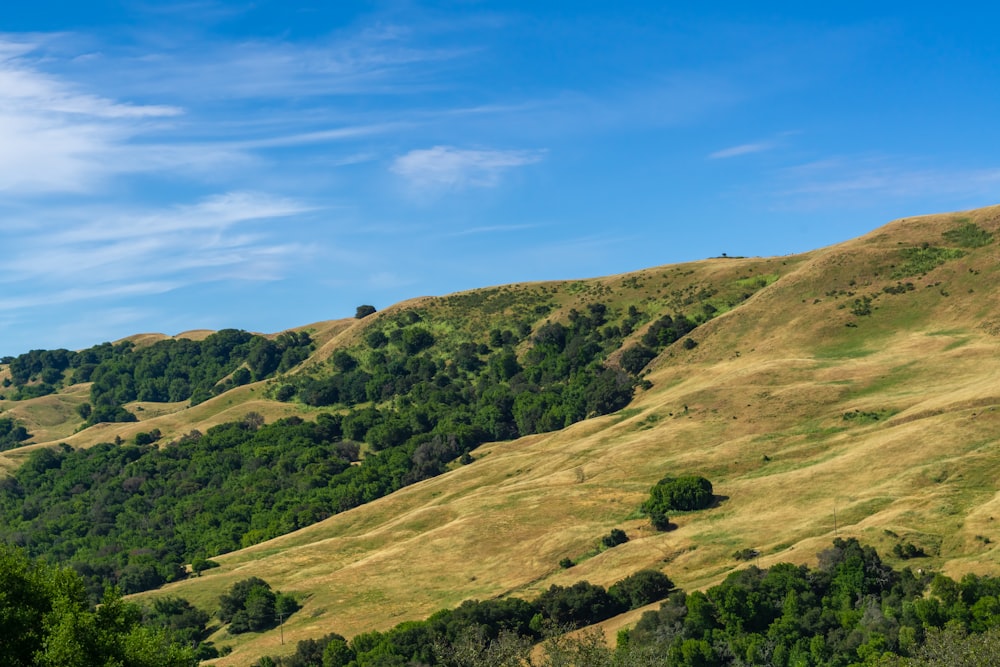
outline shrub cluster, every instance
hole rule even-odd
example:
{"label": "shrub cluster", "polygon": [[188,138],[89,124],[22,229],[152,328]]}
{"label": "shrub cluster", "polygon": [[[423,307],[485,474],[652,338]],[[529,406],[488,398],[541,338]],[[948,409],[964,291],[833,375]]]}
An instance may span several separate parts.
{"label": "shrub cluster", "polygon": [[295,654],[278,659],[266,657],[257,662],[257,667],[270,667],[279,663],[286,667],[374,667],[378,665],[502,665],[523,663],[496,661],[502,645],[525,658],[531,645],[553,632],[583,627],[664,598],[674,588],[670,579],[660,571],[644,570],[615,583],[608,589],[582,581],[567,587],[553,585],[532,602],[516,598],[485,600],[467,600],[454,609],[440,611],[423,621],[407,621],[388,631],[362,633],[348,641],[335,632],[319,639],[299,642]]}

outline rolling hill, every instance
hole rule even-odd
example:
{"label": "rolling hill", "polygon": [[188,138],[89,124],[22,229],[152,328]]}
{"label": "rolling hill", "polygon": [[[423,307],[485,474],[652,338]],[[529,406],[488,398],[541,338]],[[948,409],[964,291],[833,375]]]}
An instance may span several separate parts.
{"label": "rolling hill", "polygon": [[[259,655],[289,653],[296,641],[336,631],[346,636],[419,618],[471,598],[535,595],[551,585],[585,580],[606,586],[642,568],[661,569],[686,590],[711,585],[746,564],[732,557],[740,549],[757,549],[761,567],[780,562],[809,563],[836,536],[855,536],[887,555],[902,541],[920,546],[928,555],[919,566],[951,574],[997,572],[1000,510],[1000,388],[1000,242],[1000,206],[969,212],[899,219],[863,237],[800,255],[768,258],[722,257],[595,279],[505,286],[404,302],[369,317],[308,325],[316,351],[283,378],[247,383],[200,403],[131,403],[139,422],[80,427],[75,407],[87,401],[88,386],[79,383],[38,398],[0,401],[1,414],[25,424],[37,443],[0,453],[0,468],[11,472],[34,450],[62,442],[79,449],[157,428],[167,440],[256,412],[268,422],[295,414],[309,420],[331,409],[273,400],[275,387],[298,376],[328,373],[337,350],[358,350],[368,333],[413,311],[432,330],[444,356],[449,342],[488,339],[491,329],[528,318],[534,333],[547,322],[565,322],[597,301],[621,317],[631,306],[647,315],[608,357],[611,366],[664,314],[700,317],[700,325],[652,359],[628,407],[554,431],[480,445],[467,464],[283,536],[213,558],[221,567],[143,595],[180,595],[209,611],[232,583],[256,575],[304,604],[279,630],[229,637],[221,630],[213,639],[233,652],[212,664],[247,665]],[[651,486],[664,475],[687,473],[711,478],[720,502],[711,509],[671,516],[675,530],[655,533],[638,511]],[[598,539],[617,526],[631,538],[624,545],[596,554]],[[605,623],[610,632],[637,619],[636,611]],[[563,557],[578,562],[572,569],[558,566]],[[523,357],[530,335],[516,347]]]}

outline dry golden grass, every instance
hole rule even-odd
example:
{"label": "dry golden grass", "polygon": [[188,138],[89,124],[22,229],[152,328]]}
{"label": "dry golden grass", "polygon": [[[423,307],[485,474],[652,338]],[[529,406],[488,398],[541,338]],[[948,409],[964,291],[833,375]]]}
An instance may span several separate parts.
{"label": "dry golden grass", "polygon": [[6,417],[11,417],[22,423],[32,435],[31,442],[50,442],[71,435],[82,421],[76,412],[77,406],[88,401],[90,383],[75,385],[57,394],[20,401],[0,401],[0,406],[3,410],[2,414]]}
{"label": "dry golden grass", "polygon": [[[900,538],[922,546],[931,556],[918,564],[952,573],[996,573],[1000,557],[1000,442],[1000,307],[992,293],[1000,283],[997,242],[909,280],[915,289],[899,295],[885,293],[902,247],[941,243],[941,234],[967,218],[1000,237],[1000,206],[973,212],[905,219],[846,243],[794,257],[710,260],[593,280],[519,286],[508,289],[553,290],[554,316],[604,295],[618,304],[664,304],[703,285],[719,285],[764,274],[780,278],[694,332],[696,349],[668,348],[647,377],[654,384],[621,413],[586,421],[559,432],[486,445],[474,452],[475,462],[297,532],[216,559],[223,567],[149,595],[180,595],[211,611],[220,593],[240,579],[255,575],[302,600],[304,607],[285,624],[283,648],[277,631],[231,638],[220,632],[213,639],[234,651],[214,665],[246,665],[260,655],[290,653],[297,641],[335,631],[348,636],[418,618],[466,599],[511,595],[532,597],[550,585],[582,580],[607,585],[643,567],[660,568],[685,589],[709,586],[744,565],[731,557],[738,548],[759,548],[762,568],[780,561],[808,562],[836,536],[857,536],[886,554]],[[655,534],[635,512],[653,483],[667,473],[697,473],[709,476],[722,500],[714,509],[675,516],[676,530]],[[254,410],[273,420],[292,408],[259,399],[261,388],[250,384],[189,410],[165,410],[138,424],[112,427],[121,434],[157,427],[171,435],[225,421]],[[373,319],[332,324],[319,357],[355,339]],[[623,527],[631,541],[562,570],[558,561],[585,555],[613,527]],[[852,315],[853,300],[867,295],[873,298],[870,316]],[[639,616],[639,611],[603,624],[609,635]],[[842,415],[854,411],[880,414],[879,420],[848,420]],[[84,432],[66,440],[83,445],[104,437]],[[436,300],[423,299],[396,307],[435,308]]]}

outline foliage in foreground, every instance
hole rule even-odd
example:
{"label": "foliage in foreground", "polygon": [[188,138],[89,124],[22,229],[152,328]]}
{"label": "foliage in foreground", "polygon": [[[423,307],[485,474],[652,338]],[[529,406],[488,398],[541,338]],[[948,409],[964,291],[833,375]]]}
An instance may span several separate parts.
{"label": "foliage in foreground", "polygon": [[142,611],[136,606],[125,602],[116,594],[107,591],[100,606],[95,608],[89,602],[82,580],[71,570],[50,567],[30,559],[21,551],[0,545],[0,653],[3,657],[3,664],[12,667],[90,667],[96,665],[119,665],[123,667],[192,667],[198,663],[191,650],[173,642],[166,631],[149,628],[142,624]]}
{"label": "foliage in foreground", "polygon": [[584,627],[663,598],[673,589],[673,584],[663,572],[643,570],[616,583],[608,589],[582,581],[567,587],[553,585],[532,602],[517,598],[465,601],[458,608],[439,611],[426,620],[405,622],[386,632],[370,632],[357,635],[349,641],[334,632],[319,639],[300,641],[295,654],[278,659],[266,657],[257,663],[257,667],[269,667],[280,663],[284,667],[360,667],[422,665],[464,665],[469,664],[518,665],[533,645],[556,629],[565,630]]}
{"label": "foliage in foreground", "polygon": [[[703,592],[671,591],[669,580],[659,572],[643,571],[605,589],[582,582],[568,588],[554,587],[532,602],[514,599],[465,602],[456,609],[438,612],[425,621],[403,623],[388,631],[361,634],[349,641],[336,634],[300,643],[298,652],[280,661],[290,667],[361,667],[423,665],[454,667],[639,667],[665,664],[680,667],[747,666],[801,667],[872,665],[887,667],[927,667],[1000,665],[1000,579],[967,575],[958,583],[942,575],[916,575],[909,569],[895,570],[882,562],[875,550],[852,539],[838,539],[820,555],[816,569],[784,563],[765,569],[750,566],[731,575],[722,583]],[[610,648],[598,632],[564,636],[563,631],[598,622],[626,609],[639,607],[668,595],[657,611],[646,611],[633,629],[619,633],[617,648]],[[264,658],[258,666],[278,664],[276,659]]]}

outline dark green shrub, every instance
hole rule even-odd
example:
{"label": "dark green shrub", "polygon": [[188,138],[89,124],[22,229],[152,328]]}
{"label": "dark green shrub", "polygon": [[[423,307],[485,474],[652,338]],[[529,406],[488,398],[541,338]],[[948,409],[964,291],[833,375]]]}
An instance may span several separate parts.
{"label": "dark green shrub", "polygon": [[656,351],[644,345],[634,345],[623,351],[620,360],[620,364],[623,369],[632,374],[636,375],[646,367],[657,355]]}
{"label": "dark green shrub", "polygon": [[707,479],[699,476],[688,475],[675,478],[669,476],[662,479],[650,490],[650,498],[643,504],[643,510],[649,515],[654,526],[659,530],[665,530],[668,525],[666,517],[667,511],[689,511],[703,509],[711,505],[714,499],[712,485]]}
{"label": "dark green shrub", "polygon": [[202,557],[196,557],[191,564],[191,568],[194,573],[199,574],[206,570],[219,567],[219,563]]}
{"label": "dark green shrub", "polygon": [[665,315],[654,322],[643,336],[642,342],[649,347],[660,349],[676,341],[694,329],[696,325],[685,317],[680,315],[676,317]]}
{"label": "dark green shrub", "polygon": [[376,330],[367,334],[365,337],[366,344],[373,349],[378,349],[387,345],[389,341],[387,336],[381,330]]}
{"label": "dark green shrub", "polygon": [[602,587],[593,585],[585,581],[580,581],[569,587],[553,585],[535,600],[534,604],[544,616],[558,627],[570,627],[577,628],[596,623],[622,612],[626,609]]}
{"label": "dark green shrub", "polygon": [[601,543],[604,548],[612,548],[628,541],[629,538],[623,530],[616,528],[602,538]]}
{"label": "dark green shrub", "polygon": [[236,583],[219,598],[220,606],[218,614],[221,621],[229,623],[228,631],[232,634],[261,631],[277,625],[300,607],[293,597],[274,592],[266,582],[256,576]]}
{"label": "dark green shrub", "polygon": [[665,598],[674,587],[673,582],[664,574],[656,570],[646,569],[635,573],[615,583],[608,589],[608,593],[623,606],[630,609],[634,609]]}

